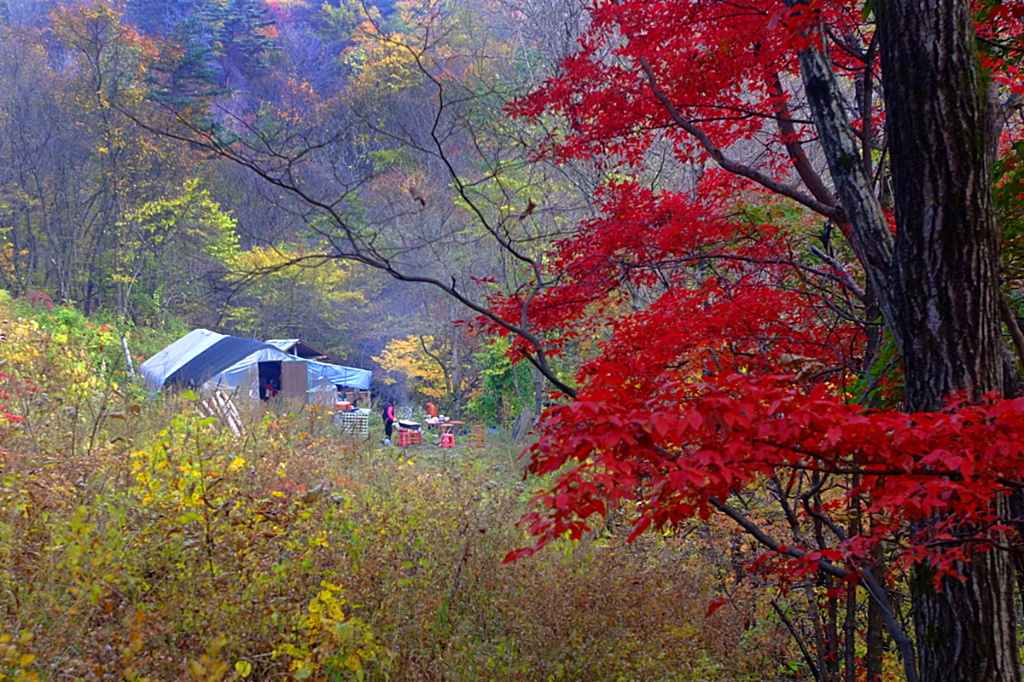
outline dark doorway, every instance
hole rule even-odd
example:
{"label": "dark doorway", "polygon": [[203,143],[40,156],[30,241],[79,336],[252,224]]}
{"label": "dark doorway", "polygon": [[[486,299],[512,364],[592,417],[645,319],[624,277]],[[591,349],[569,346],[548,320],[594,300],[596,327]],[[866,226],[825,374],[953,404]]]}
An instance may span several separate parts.
{"label": "dark doorway", "polygon": [[281,361],[264,361],[258,363],[259,381],[259,393],[260,399],[265,401],[270,399],[279,395],[281,391]]}

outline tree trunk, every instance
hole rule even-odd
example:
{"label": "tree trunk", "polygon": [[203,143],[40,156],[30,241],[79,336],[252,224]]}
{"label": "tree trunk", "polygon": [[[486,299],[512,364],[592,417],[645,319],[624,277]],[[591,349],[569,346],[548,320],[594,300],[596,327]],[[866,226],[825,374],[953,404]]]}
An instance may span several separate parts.
{"label": "tree trunk", "polygon": [[951,392],[967,391],[973,399],[1002,387],[1002,337],[998,304],[1000,249],[992,198],[987,146],[988,112],[986,88],[974,43],[969,3],[964,0],[891,0],[879,3],[881,48],[898,230],[890,276],[899,319],[889,325],[902,337],[908,410],[939,410]]}
{"label": "tree trunk", "polygon": [[[989,125],[986,86],[974,38],[969,0],[882,0],[876,4],[898,229],[889,276],[896,315],[887,320],[902,349],[906,383],[906,407],[909,412],[939,410],[951,393],[964,391],[972,399],[1002,388],[1003,342],[999,315],[1000,241],[993,208],[987,143]],[[1010,558],[1002,550],[983,553],[961,569],[965,581],[945,579],[937,592],[927,568],[919,565],[912,588],[921,680],[975,682],[1020,680],[1013,595],[1013,574]]]}
{"label": "tree trunk", "polygon": [[[872,598],[868,603],[867,621],[866,626],[864,664],[867,682],[880,682],[883,673],[884,627],[884,621],[881,606]],[[871,570],[878,585],[885,585],[885,572],[883,566],[884,558],[880,544],[872,553],[873,563]]]}
{"label": "tree trunk", "polygon": [[539,420],[544,408],[543,404],[544,392],[544,377],[538,368],[534,368],[533,374],[534,382],[534,402],[533,417],[534,423]]}

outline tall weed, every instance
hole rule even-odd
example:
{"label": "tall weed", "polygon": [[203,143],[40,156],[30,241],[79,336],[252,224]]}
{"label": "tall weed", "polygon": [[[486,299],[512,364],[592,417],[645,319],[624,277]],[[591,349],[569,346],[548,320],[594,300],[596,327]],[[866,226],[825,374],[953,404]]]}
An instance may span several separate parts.
{"label": "tall weed", "polygon": [[193,394],[148,397],[105,364],[105,353],[67,343],[29,319],[7,319],[0,330],[0,501],[0,679],[139,680],[702,680],[785,679],[795,668],[780,625],[755,595],[706,617],[706,607],[723,586],[722,558],[714,544],[653,537],[627,545],[624,532],[610,524],[577,543],[563,542],[509,566],[500,558],[529,540],[516,523],[530,497],[512,445],[491,442],[485,449],[385,448],[339,439],[328,414],[309,408],[276,415],[260,406],[240,406],[247,433],[243,439],[196,410]]}

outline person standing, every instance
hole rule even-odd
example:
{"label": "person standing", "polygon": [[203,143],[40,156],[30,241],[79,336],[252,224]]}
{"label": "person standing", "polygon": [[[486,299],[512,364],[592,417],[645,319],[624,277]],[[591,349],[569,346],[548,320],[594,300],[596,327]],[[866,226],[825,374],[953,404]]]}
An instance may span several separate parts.
{"label": "person standing", "polygon": [[393,431],[393,425],[395,421],[394,403],[394,399],[389,399],[382,414],[386,438],[384,444],[386,446],[390,445]]}

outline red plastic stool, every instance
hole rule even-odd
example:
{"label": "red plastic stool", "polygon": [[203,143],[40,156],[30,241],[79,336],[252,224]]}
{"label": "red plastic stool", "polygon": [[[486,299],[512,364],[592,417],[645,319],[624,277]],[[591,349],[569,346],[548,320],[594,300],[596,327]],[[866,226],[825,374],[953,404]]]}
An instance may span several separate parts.
{"label": "red plastic stool", "polygon": [[399,447],[405,447],[411,444],[411,439],[409,430],[401,429],[399,431]]}
{"label": "red plastic stool", "polygon": [[443,433],[441,436],[441,440],[440,447],[445,448],[451,448],[455,446],[455,437],[453,433]]}

